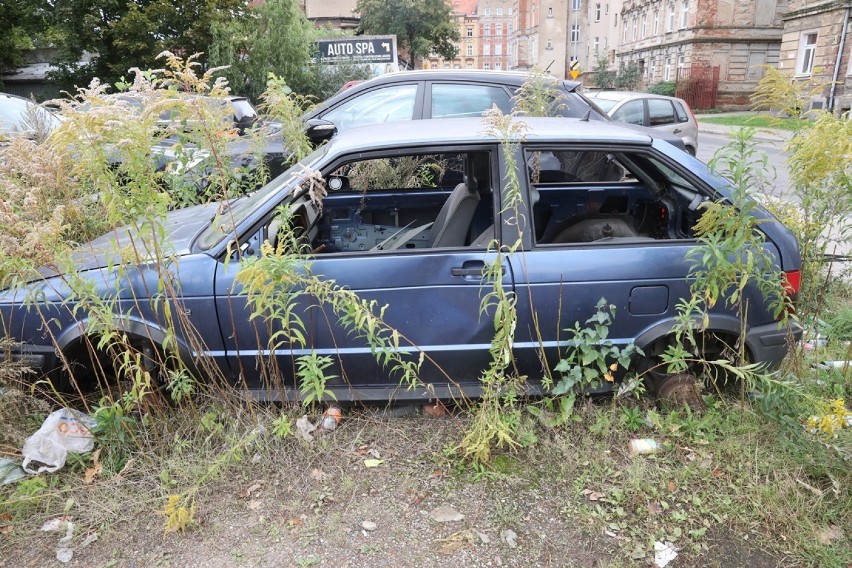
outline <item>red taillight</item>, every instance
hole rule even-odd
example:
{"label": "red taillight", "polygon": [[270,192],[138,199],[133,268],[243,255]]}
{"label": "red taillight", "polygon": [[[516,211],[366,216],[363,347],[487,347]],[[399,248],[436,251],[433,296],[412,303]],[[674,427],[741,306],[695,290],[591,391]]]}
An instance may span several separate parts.
{"label": "red taillight", "polygon": [[801,285],[801,273],[798,269],[793,271],[785,271],[784,276],[783,287],[788,296],[793,300],[797,298]]}
{"label": "red taillight", "polygon": [[795,316],[795,303],[798,297],[801,285],[801,272],[798,270],[784,272],[782,285],[790,303],[789,303],[787,311],[788,316]]}

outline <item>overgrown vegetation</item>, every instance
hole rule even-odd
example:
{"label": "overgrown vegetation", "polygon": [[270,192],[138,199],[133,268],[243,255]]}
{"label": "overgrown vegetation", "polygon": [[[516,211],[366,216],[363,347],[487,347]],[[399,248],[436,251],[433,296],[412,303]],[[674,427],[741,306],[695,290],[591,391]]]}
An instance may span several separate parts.
{"label": "overgrown vegetation", "polygon": [[[546,488],[546,521],[611,535],[613,553],[619,560],[651,558],[654,540],[670,540],[698,564],[711,551],[713,533],[740,532],[754,535],[797,563],[842,566],[851,563],[848,528],[852,522],[850,429],[844,425],[852,388],[849,368],[815,368],[810,363],[828,358],[851,358],[850,286],[821,261],[828,250],[824,226],[841,231],[831,236],[848,241],[851,149],[837,140],[852,140],[848,123],[826,115],[794,136],[792,163],[799,207],[772,205],[799,236],[805,260],[800,308],[809,325],[824,316],[829,343],[812,354],[795,349],[783,374],[768,375],[747,363],[742,343],[709,354],[702,350],[701,328],[708,306],[725,301],[745,321],[748,311],[745,287],[755,285],[775,302],[781,322],[790,309],[780,275],[770,270],[758,223],[749,214],[768,171],[743,130],[714,163],[734,183],[731,204],[705,203],[693,259],[692,297],[684,304],[678,338],[653,370],[635,363],[645,355],[633,345],[616,346],[607,340],[614,309],[603,297],[588,320],[567,323],[563,358],[543,377],[548,396],[529,402],[524,389],[530,377],[519,376],[512,365],[517,296],[501,284],[506,259],[524,254],[521,240],[490,243],[482,287],[481,316],[493,322],[490,365],[481,373],[482,396],[476,401],[458,401],[463,416],[425,442],[421,426],[392,445],[393,427],[368,415],[351,418],[353,427],[310,446],[293,436],[296,416],[336,399],[329,382],[340,378],[334,358],[313,352],[302,312],[306,298],[327,309],[351,336],[369,345],[381,366],[405,388],[423,387],[418,374],[427,356],[382,318],[386,308],[312,272],[309,247],[294,226],[290,208],[279,209],[280,228],[254,260],[245,259],[237,280],[250,292],[249,309],[266,353],[291,350],[300,406],[262,407],[226,384],[216,368],[197,368],[180,357],[173,330],[193,327],[180,302],[161,222],[167,209],[243,194],[265,179],[264,167],[234,167],[227,158],[227,143],[234,136],[221,115],[175,93],[223,94],[226,86],[212,69],[199,76],[196,62],[169,56],[164,72],[137,72],[125,91],[142,100],[141,111],[104,96],[106,87],[95,82],[61,105],[68,119],[44,145],[20,138],[3,150],[0,166],[0,284],[27,282],[45,264],[63,272],[73,300],[56,307],[84,314],[90,342],[80,348],[99,353],[100,369],[74,369],[64,392],[38,382],[35,388],[55,404],[81,405],[97,417],[98,453],[75,457],[59,475],[34,477],[0,489],[0,532],[21,541],[46,519],[67,514],[89,527],[107,529],[123,516],[128,502],[160,517],[165,532],[182,532],[206,526],[199,514],[232,478],[250,504],[262,477],[288,485],[285,518],[269,521],[264,534],[289,530],[312,543],[330,526],[331,510],[350,523],[349,510],[335,506],[343,491],[372,496],[371,480],[347,478],[366,456],[396,456],[395,470],[377,471],[374,478],[411,476],[401,482],[420,495],[416,480],[438,476],[431,492],[451,494],[474,479],[489,491],[506,486],[530,502]],[[84,274],[71,269],[71,247],[127,223],[132,235],[114,250],[113,268],[121,275],[152,258],[160,260],[150,288],[137,290],[139,304],[151,301],[169,331],[156,349],[129,334],[116,319],[115,294],[105,294]],[[631,395],[642,391],[647,377],[665,367],[667,374],[715,369],[743,380],[739,398],[704,391],[704,409],[677,406],[661,409]],[[1,419],[33,432],[47,411],[41,399],[20,390],[24,370],[0,366],[0,409],[21,409]],[[294,96],[281,78],[269,76],[264,110],[295,132],[305,99]],[[520,235],[529,220],[512,151],[506,151],[503,210]],[[558,100],[549,81],[537,72],[519,94],[518,112],[528,116],[553,114]],[[403,181],[441,175],[444,165],[412,161],[352,174],[354,178]],[[495,109],[482,126],[507,144],[524,135],[523,116],[504,116]],[[482,511],[490,529],[517,527],[511,506],[497,504]],[[317,172],[306,172],[298,189],[321,208],[326,187]],[[631,438],[656,437],[661,453],[631,459],[625,449]],[[600,405],[585,394],[598,383],[621,380],[619,395]],[[173,165],[161,169],[154,147],[165,138],[175,140]],[[284,393],[283,371],[264,360],[269,391]],[[199,160],[206,175],[203,185],[180,174]],[[165,110],[183,117],[164,127],[159,120]],[[426,444],[416,460],[400,453]],[[292,153],[303,156],[309,146],[293,141]],[[3,436],[3,447],[18,447],[21,439]],[[400,504],[400,518],[408,515],[410,501]]]}
{"label": "overgrown vegetation", "polygon": [[611,68],[609,60],[606,54],[599,54],[596,59],[592,71],[594,74],[593,82],[595,87],[602,89],[627,90],[635,90],[641,82],[641,78],[639,66],[636,61],[620,62],[617,69]]}

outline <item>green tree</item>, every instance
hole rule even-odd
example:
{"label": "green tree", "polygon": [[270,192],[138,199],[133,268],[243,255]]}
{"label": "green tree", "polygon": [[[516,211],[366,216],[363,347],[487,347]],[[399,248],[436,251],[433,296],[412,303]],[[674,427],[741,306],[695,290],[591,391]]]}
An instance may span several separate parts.
{"label": "green tree", "polygon": [[427,57],[433,50],[446,59],[452,59],[459,53],[455,43],[460,39],[458,31],[454,23],[449,3],[444,0],[358,0],[355,11],[362,17],[358,33],[380,35],[396,35],[399,47],[407,51],[412,65],[419,59]]}
{"label": "green tree", "polygon": [[[215,22],[223,20],[241,20],[244,16],[244,3],[240,0],[183,0],[179,3],[168,0],[54,0],[52,22],[59,35],[60,54],[55,62],[60,68],[57,78],[69,85],[88,84],[93,76],[111,84],[124,75],[130,67],[149,68],[157,66],[156,55],[166,50],[184,56],[208,51],[212,38],[211,31]],[[84,53],[93,53],[92,60],[83,66],[77,65]]]}
{"label": "green tree", "polygon": [[617,71],[610,68],[608,58],[604,55],[597,55],[593,69],[594,76],[593,81],[595,86],[602,89],[633,90],[639,85],[641,78],[639,67],[635,61],[621,62]]}
{"label": "green tree", "polygon": [[209,60],[212,66],[228,66],[220,73],[227,78],[233,92],[244,95],[256,101],[266,88],[268,74],[272,73],[281,78],[296,91],[303,92],[311,80],[309,66],[313,50],[314,29],[301,10],[296,0],[268,0],[262,4],[250,9],[245,18],[219,21],[214,24]]}
{"label": "green tree", "polygon": [[43,34],[48,27],[47,19],[49,6],[45,0],[3,0],[3,6],[0,10],[0,27],[3,31],[0,35],[0,70],[24,64],[23,52],[38,46],[37,41],[39,35]]}
{"label": "green tree", "polygon": [[593,80],[595,87],[602,89],[610,89],[614,88],[616,78],[617,74],[615,70],[610,69],[608,57],[604,54],[596,54],[595,62],[592,70],[594,74]]}

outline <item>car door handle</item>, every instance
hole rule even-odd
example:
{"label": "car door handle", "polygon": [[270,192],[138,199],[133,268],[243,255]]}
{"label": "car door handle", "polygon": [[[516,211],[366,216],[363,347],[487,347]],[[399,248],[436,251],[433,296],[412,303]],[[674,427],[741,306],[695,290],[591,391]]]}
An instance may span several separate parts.
{"label": "car door handle", "polygon": [[[461,267],[451,267],[451,275],[454,276],[469,277],[474,276],[480,278],[483,276],[483,270],[485,267],[484,261],[465,261]],[[504,274],[508,268],[506,265],[503,265]]]}
{"label": "car door handle", "polygon": [[678,128],[676,128],[673,132],[673,134],[679,134],[682,130]]}

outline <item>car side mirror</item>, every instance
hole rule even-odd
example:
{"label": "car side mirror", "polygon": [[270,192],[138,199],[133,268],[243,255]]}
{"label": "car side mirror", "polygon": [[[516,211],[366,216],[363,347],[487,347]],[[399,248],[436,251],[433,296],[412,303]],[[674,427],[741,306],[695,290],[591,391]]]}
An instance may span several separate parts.
{"label": "car side mirror", "polygon": [[322,119],[315,118],[306,121],[305,132],[308,138],[315,143],[320,143],[333,137],[337,132],[337,128],[335,124],[329,121]]}

